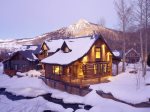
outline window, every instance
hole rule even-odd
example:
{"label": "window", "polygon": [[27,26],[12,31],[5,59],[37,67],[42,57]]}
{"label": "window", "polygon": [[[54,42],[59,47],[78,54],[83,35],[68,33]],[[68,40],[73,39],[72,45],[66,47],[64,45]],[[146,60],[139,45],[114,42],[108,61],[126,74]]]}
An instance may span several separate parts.
{"label": "window", "polygon": [[107,64],[103,64],[103,72],[106,73],[107,71]]}
{"label": "window", "polygon": [[87,63],[88,61],[88,57],[86,56],[84,56],[82,60],[83,64]]}
{"label": "window", "polygon": [[107,61],[110,61],[111,59],[111,53],[109,52],[107,52]]}
{"label": "window", "polygon": [[96,59],[100,59],[101,57],[101,49],[100,48],[96,48],[95,50],[96,54],[95,53]]}
{"label": "window", "polygon": [[60,75],[62,74],[62,67],[60,66],[53,66],[53,74]]}
{"label": "window", "polygon": [[97,74],[98,70],[97,72],[97,64],[94,64],[94,74]]}
{"label": "window", "polygon": [[64,52],[67,53],[69,52],[69,48],[65,47]]}

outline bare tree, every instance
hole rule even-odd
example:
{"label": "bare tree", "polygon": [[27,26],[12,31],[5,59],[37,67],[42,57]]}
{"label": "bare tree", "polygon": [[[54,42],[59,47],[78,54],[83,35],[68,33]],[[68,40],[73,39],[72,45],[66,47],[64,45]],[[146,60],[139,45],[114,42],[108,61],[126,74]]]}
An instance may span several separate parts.
{"label": "bare tree", "polygon": [[143,76],[147,75],[146,74],[147,69],[146,71],[147,64],[147,55],[148,57],[147,49],[147,45],[148,31],[148,24],[150,17],[149,13],[150,15],[150,0],[144,0],[144,16],[145,22],[144,20],[145,24],[145,49],[144,62],[144,72]]}
{"label": "bare tree", "polygon": [[119,1],[115,1],[115,5],[116,9],[120,22],[120,24],[122,32],[123,46],[123,66],[122,71],[125,72],[125,57],[126,43],[125,35],[127,27],[129,23],[130,19],[131,15],[130,17],[132,10],[131,5],[126,5],[128,4],[124,1],[126,0],[117,0]]}
{"label": "bare tree", "polygon": [[135,20],[137,21],[137,25],[140,31],[139,34],[140,32],[139,36],[140,40],[140,47],[141,55],[141,59],[140,62],[141,60],[142,70],[142,75],[144,75],[144,53],[143,49],[144,51],[143,46],[143,34],[142,36],[143,32],[144,25],[143,27],[144,20],[143,22],[144,15],[143,11],[144,5],[144,0],[138,0],[136,4],[137,4],[136,10],[137,11],[133,13],[135,13],[134,17],[135,15]]}
{"label": "bare tree", "polygon": [[[135,15],[134,16],[137,23],[138,28],[140,32],[139,36],[140,38],[141,56],[141,60],[142,70],[142,75],[145,76],[146,74],[147,57],[148,53],[147,52],[147,46],[148,30],[148,24],[150,17],[150,0],[137,0],[136,2],[137,6],[136,8],[136,12],[134,12]],[[145,39],[144,37],[145,35]]]}

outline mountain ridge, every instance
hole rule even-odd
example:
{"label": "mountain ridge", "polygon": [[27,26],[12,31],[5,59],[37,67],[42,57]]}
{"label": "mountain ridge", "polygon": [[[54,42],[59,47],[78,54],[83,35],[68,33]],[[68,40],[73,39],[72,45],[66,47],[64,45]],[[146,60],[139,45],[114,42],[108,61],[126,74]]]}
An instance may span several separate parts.
{"label": "mountain ridge", "polygon": [[[7,48],[13,50],[18,48],[16,47],[19,47],[23,45],[30,44],[40,44],[46,40],[53,39],[65,38],[69,37],[72,38],[84,36],[87,36],[95,34],[101,34],[105,39],[111,48],[112,49],[116,49],[121,50],[122,48],[122,42],[121,31],[118,31],[114,29],[110,29],[94,23],[88,22],[88,21],[84,19],[81,19],[75,23],[70,25],[67,27],[63,27],[55,31],[45,33],[39,36],[37,36],[33,38],[19,39],[15,39],[14,41],[8,42],[1,42],[1,44],[0,48]],[[130,43],[130,39],[128,39],[129,41]]]}

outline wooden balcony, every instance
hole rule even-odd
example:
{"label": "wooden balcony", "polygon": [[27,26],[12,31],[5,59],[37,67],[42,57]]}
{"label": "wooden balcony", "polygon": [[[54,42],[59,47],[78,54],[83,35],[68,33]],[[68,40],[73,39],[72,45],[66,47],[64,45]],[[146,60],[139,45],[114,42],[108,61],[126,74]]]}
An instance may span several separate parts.
{"label": "wooden balcony", "polygon": [[79,77],[69,73],[68,74],[60,75],[52,74],[47,77],[46,78],[48,79],[57,81],[73,85],[82,86],[82,87],[87,86],[89,85],[98,83],[107,81],[108,76],[112,75],[111,74],[111,67],[108,62],[98,62],[94,63],[90,62],[91,63],[85,63],[87,64],[80,63],[82,64],[81,67],[83,74],[83,76],[81,77]]}

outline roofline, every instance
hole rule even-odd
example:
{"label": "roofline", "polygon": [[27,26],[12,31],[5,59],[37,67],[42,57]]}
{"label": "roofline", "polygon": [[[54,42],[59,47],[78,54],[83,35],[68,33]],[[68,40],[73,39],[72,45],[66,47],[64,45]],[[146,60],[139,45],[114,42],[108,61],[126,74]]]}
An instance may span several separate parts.
{"label": "roofline", "polygon": [[53,38],[45,41],[47,41],[48,42],[52,40],[60,40],[61,39],[65,41],[66,40],[72,39],[85,38],[92,37],[94,35],[86,35],[84,36],[71,36],[73,37],[69,36],[71,37],[59,38]]}
{"label": "roofline", "polygon": [[133,48],[129,49],[125,54],[125,56],[130,52],[133,50],[134,52],[135,50],[135,52],[139,57],[140,55],[140,53],[139,53]]}
{"label": "roofline", "polygon": [[[91,49],[95,43],[96,43],[98,39],[102,39],[102,40],[106,45],[113,56],[113,58],[118,59],[112,52],[110,48],[106,42],[103,38],[102,35],[98,34],[100,35],[96,35],[95,39],[96,37],[96,39],[92,45],[91,45],[89,50],[82,56],[79,58],[75,60],[70,63],[66,64],[62,64],[52,63],[41,62],[41,63],[53,65],[58,65],[65,66],[70,65],[76,61],[81,59],[88,54]],[[92,36],[91,35],[91,37],[92,37]]]}
{"label": "roofline", "polygon": [[[16,51],[18,52],[14,52],[12,56],[9,58],[3,61],[3,63],[10,60],[18,53],[24,57],[27,61],[34,62],[29,60],[21,54],[20,51]],[[40,59],[37,59],[34,61],[38,60]],[[34,52],[33,54],[35,55]]]}
{"label": "roofline", "polygon": [[42,49],[42,47],[45,42],[45,44],[47,47],[49,51],[50,49],[46,43],[46,41],[44,41],[41,46],[41,51]]}

